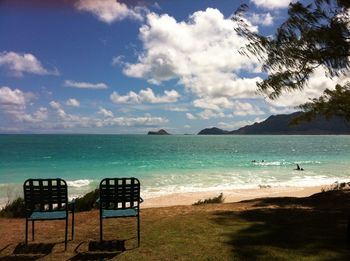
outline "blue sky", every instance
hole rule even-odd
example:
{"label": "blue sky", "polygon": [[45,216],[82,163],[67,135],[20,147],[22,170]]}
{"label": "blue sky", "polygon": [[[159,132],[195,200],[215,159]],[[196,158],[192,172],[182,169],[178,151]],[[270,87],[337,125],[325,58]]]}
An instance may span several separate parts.
{"label": "blue sky", "polygon": [[319,95],[325,88],[334,85],[320,70],[310,79],[310,87],[302,92],[285,94],[280,99],[272,101],[257,93],[255,83],[265,77],[257,61],[241,55],[237,52],[246,42],[234,32],[235,24],[230,18],[239,5],[245,3],[250,6],[245,18],[251,25],[251,29],[267,35],[272,35],[277,27],[285,19],[289,0],[258,0],[236,1],[232,0],[125,1],[105,0],[53,1],[49,4],[38,0],[29,1],[5,0],[0,3],[0,118],[0,133],[145,133],[149,130],[165,129],[172,133],[196,133],[203,128],[213,126],[231,130],[263,120],[273,114],[293,112],[297,105]]}

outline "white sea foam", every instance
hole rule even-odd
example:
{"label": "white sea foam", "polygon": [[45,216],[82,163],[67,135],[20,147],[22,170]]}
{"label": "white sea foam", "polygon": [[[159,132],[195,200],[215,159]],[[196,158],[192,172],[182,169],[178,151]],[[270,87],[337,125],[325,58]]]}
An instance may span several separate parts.
{"label": "white sea foam", "polygon": [[[170,180],[168,184],[163,183],[151,184],[147,186],[143,186],[142,192],[143,198],[151,198],[178,193],[187,193],[231,190],[254,189],[259,189],[261,185],[267,185],[273,188],[293,188],[291,187],[299,188],[304,187],[327,186],[335,183],[336,182],[350,182],[350,177],[331,177],[324,175],[316,175],[294,176],[284,181],[278,180],[275,176],[260,177],[253,175],[250,178],[241,176],[231,177],[227,176],[215,184],[205,183],[198,180],[193,180],[193,182],[185,184],[171,184]],[[173,175],[172,180],[176,179]],[[181,179],[177,176],[177,180]]]}

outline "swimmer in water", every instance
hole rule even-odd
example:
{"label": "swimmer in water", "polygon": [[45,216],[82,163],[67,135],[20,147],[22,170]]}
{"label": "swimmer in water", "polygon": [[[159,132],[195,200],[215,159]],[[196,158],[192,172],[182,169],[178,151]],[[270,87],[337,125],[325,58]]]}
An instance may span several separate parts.
{"label": "swimmer in water", "polygon": [[297,168],[295,170],[299,171],[303,171],[305,169],[301,168],[300,168],[299,164],[295,164],[297,165]]}

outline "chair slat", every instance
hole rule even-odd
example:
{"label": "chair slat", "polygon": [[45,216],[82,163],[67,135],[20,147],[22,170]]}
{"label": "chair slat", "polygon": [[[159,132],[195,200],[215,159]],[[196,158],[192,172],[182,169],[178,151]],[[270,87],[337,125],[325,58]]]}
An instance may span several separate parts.
{"label": "chair slat", "polygon": [[66,182],[60,179],[28,179],[24,184],[24,195],[26,207],[27,212],[40,211],[53,211],[61,209],[66,208],[68,201],[68,197],[67,193],[68,191]]}
{"label": "chair slat", "polygon": [[115,178],[111,179],[107,178],[102,180],[100,184],[100,204],[103,209],[124,209],[138,207],[140,199],[140,184],[137,178]]}

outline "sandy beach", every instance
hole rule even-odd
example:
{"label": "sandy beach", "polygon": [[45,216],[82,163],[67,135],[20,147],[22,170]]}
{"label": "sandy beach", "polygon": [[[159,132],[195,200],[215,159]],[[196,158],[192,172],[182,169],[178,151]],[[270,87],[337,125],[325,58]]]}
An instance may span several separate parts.
{"label": "sandy beach", "polygon": [[215,191],[197,192],[177,193],[156,197],[150,198],[146,198],[142,205],[143,208],[163,207],[181,205],[190,205],[200,200],[217,196],[221,193],[223,193],[225,199],[225,203],[238,202],[243,200],[247,200],[259,198],[272,197],[304,197],[309,196],[315,193],[321,192],[322,187],[323,188],[327,186],[315,186],[313,187],[265,187],[254,189],[219,190]]}

